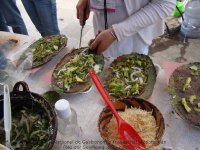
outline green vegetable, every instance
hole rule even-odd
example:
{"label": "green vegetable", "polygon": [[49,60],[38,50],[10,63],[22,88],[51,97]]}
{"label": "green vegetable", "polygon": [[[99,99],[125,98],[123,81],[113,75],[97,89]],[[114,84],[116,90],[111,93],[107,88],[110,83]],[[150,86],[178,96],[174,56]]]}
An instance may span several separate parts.
{"label": "green vegetable", "polygon": [[64,88],[68,90],[69,92],[70,88],[80,83],[84,83],[87,82],[88,70],[90,68],[96,68],[94,72],[98,73],[103,69],[103,65],[95,63],[95,55],[89,53],[89,48],[86,49],[86,50],[79,53],[75,55],[74,56],[70,61],[62,66],[57,68],[54,72],[54,74],[53,76],[59,80],[57,83],[59,86]]}
{"label": "green vegetable", "polygon": [[61,36],[57,36],[51,39],[46,38],[42,38],[37,41],[37,45],[33,51],[33,61],[41,61],[45,58],[53,53],[58,50],[63,43],[65,43],[65,38]]}
{"label": "green vegetable", "polygon": [[194,65],[193,65],[189,67],[192,71],[191,73],[194,77],[195,76],[199,75],[198,71],[198,67]]}
{"label": "green vegetable", "polygon": [[[38,109],[34,109],[22,108],[24,109],[18,112],[15,112],[12,118],[12,122],[11,139],[11,144],[14,149],[27,150],[34,150],[32,149],[38,150],[42,150],[46,149],[50,142],[48,138],[49,138],[50,131],[49,120],[45,119],[48,117],[42,114],[41,110],[36,111],[34,111]],[[4,142],[4,138],[2,137],[5,137],[3,127],[3,118],[0,122],[0,142],[1,144],[5,144]]]}
{"label": "green vegetable", "polygon": [[185,82],[183,89],[183,91],[184,91],[189,88],[191,88],[191,84],[190,86],[191,81],[191,77],[188,77]]}
{"label": "green vegetable", "polygon": [[77,82],[84,82],[82,79],[77,76],[75,77]]}
{"label": "green vegetable", "polygon": [[45,38],[41,38],[35,42],[31,45],[30,45],[28,49],[20,58],[20,60],[22,60],[26,59],[28,55],[32,54],[33,63],[34,62],[43,62],[47,57],[53,55],[57,50],[58,52],[60,48],[66,44],[67,40],[67,38],[66,37],[62,35],[58,35],[58,36],[49,37]]}
{"label": "green vegetable", "polygon": [[59,94],[60,93],[58,93],[55,91],[48,91],[46,92],[42,95],[48,102],[50,102],[53,106],[56,102],[57,101],[61,98]]}
{"label": "green vegetable", "polygon": [[200,110],[200,103],[197,104],[197,105]]}
{"label": "green vegetable", "polygon": [[199,104],[198,102],[197,107],[194,108],[195,111],[200,112],[200,102]]}
{"label": "green vegetable", "polygon": [[198,71],[193,71],[192,70],[191,75],[196,76],[200,75],[199,74]]}
{"label": "green vegetable", "polygon": [[196,71],[198,70],[198,67],[194,65],[189,67],[191,68],[189,69]]}
{"label": "green vegetable", "polygon": [[123,61],[117,62],[117,63],[110,66],[110,68],[112,71],[112,76],[108,84],[108,89],[110,94],[115,96],[118,97],[124,97],[132,95],[139,95],[141,91],[145,86],[147,81],[147,74],[149,62],[149,60],[139,55],[130,55]]}
{"label": "green vegetable", "polygon": [[181,81],[183,78],[184,77],[178,76],[177,76],[176,80],[179,81]]}
{"label": "green vegetable", "polygon": [[181,102],[187,112],[189,113],[191,110],[187,104],[186,100],[187,99],[183,98],[182,97]]}
{"label": "green vegetable", "polygon": [[191,95],[189,98],[190,103],[193,104],[193,102],[196,98],[196,95]]}

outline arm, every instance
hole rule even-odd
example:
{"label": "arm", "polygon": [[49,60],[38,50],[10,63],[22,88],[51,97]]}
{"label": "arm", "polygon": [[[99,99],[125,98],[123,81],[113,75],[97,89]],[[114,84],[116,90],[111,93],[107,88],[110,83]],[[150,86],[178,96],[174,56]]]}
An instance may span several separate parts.
{"label": "arm", "polygon": [[172,11],[175,8],[176,0],[152,0],[152,2],[151,2],[143,8],[140,9],[140,10],[133,14],[124,21],[113,25],[113,28],[117,37],[119,41],[126,37],[132,36],[133,35],[142,29],[143,29],[153,24],[158,21],[160,21],[168,16]]}
{"label": "arm", "polygon": [[113,32],[117,38],[114,38],[110,33],[110,29],[105,30],[98,34],[94,42],[92,43],[91,48],[96,49],[97,49],[97,53],[99,54],[103,52],[117,39],[118,41],[122,40],[122,39],[133,35],[139,31],[153,24],[158,21],[160,21],[167,17],[172,11],[175,8],[176,0],[152,0],[152,2],[151,2],[143,8],[142,8],[138,11],[130,16],[125,20],[124,21],[117,24],[114,24],[112,27]]}

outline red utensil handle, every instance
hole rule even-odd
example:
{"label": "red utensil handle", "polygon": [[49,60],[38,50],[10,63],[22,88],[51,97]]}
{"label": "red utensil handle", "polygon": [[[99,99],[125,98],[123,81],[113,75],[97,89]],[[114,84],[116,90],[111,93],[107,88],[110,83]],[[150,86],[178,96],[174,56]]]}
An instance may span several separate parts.
{"label": "red utensil handle", "polygon": [[[93,68],[92,68],[88,70],[89,74],[98,90],[102,97],[105,101],[117,119],[118,117],[119,119],[119,116],[117,112],[112,103],[108,94],[104,88],[99,78],[95,72]],[[118,118],[117,120],[119,120]]]}

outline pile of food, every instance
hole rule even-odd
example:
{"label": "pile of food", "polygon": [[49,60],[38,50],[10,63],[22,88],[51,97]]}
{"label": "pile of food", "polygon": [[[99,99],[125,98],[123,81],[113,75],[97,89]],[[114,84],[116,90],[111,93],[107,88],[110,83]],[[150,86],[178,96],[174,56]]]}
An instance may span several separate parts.
{"label": "pile of food", "polygon": [[182,66],[176,69],[171,76],[169,82],[169,93],[172,95],[171,100],[172,100],[172,104],[174,107],[176,111],[182,118],[187,120],[191,123],[197,126],[200,126],[200,91],[199,93],[200,85],[200,63],[196,62],[198,63],[192,63],[185,65]]}
{"label": "pile of food", "polygon": [[92,83],[87,70],[93,67],[96,73],[100,73],[103,69],[104,65],[104,62],[102,57],[94,54],[91,54],[88,47],[85,48],[77,49],[66,55],[60,62],[53,71],[52,80],[53,85],[54,85],[60,89],[60,91],[67,93],[77,93],[82,92],[87,90],[91,87]]}
{"label": "pile of food", "polygon": [[153,89],[156,79],[156,73],[155,68],[151,60],[148,56],[140,54],[132,53],[134,54],[124,55],[119,57],[112,63],[111,64],[106,75],[106,81],[105,86],[110,95],[117,98],[122,98],[132,96],[141,98],[146,99],[152,94]]}
{"label": "pile of food", "polygon": [[[144,110],[136,108],[130,108],[124,110],[126,111],[118,112],[120,116],[136,130],[145,143],[146,144],[146,148],[150,149],[155,142],[156,142],[156,138],[157,128],[156,121],[154,117],[155,116],[152,116],[151,112],[148,112]],[[112,117],[112,118],[108,124],[106,125],[105,130],[107,131],[107,135],[109,142],[113,144],[117,147],[121,149],[127,149],[126,146],[121,139],[119,134],[118,133],[117,121],[116,121],[115,117]],[[134,141],[133,142],[134,144]]]}
{"label": "pile of food", "polygon": [[[12,147],[16,150],[44,150],[48,147],[50,142],[49,138],[50,126],[46,116],[43,114],[37,109],[32,110],[34,109],[25,108],[24,106],[24,109],[14,113],[12,117],[12,122],[11,139],[11,143]],[[3,120],[4,119],[0,120],[0,143],[5,145],[4,134],[4,125]]]}
{"label": "pile of food", "polygon": [[[18,62],[18,64],[21,64],[28,56],[32,56],[32,63],[33,63],[31,67],[33,68],[41,65],[47,62],[55,56],[61,49],[65,47],[67,43],[67,39],[65,35],[55,35],[53,36],[42,38],[38,40],[29,46],[27,50],[23,53]],[[29,67],[31,66],[27,66]],[[28,69],[30,68],[26,68]]]}

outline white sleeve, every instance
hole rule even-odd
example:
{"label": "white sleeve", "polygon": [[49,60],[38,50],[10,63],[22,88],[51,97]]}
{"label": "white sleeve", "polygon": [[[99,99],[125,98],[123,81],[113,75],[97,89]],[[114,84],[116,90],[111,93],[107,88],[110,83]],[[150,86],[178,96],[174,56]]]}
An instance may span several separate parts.
{"label": "white sleeve", "polygon": [[141,8],[141,9],[130,16],[125,20],[124,21],[117,24],[115,24],[112,26],[119,41],[126,37],[132,36],[133,35],[142,29],[143,29],[157,22],[158,21],[160,21],[167,17],[175,8],[176,2],[176,0],[152,0],[152,2],[150,2],[143,8]]}

